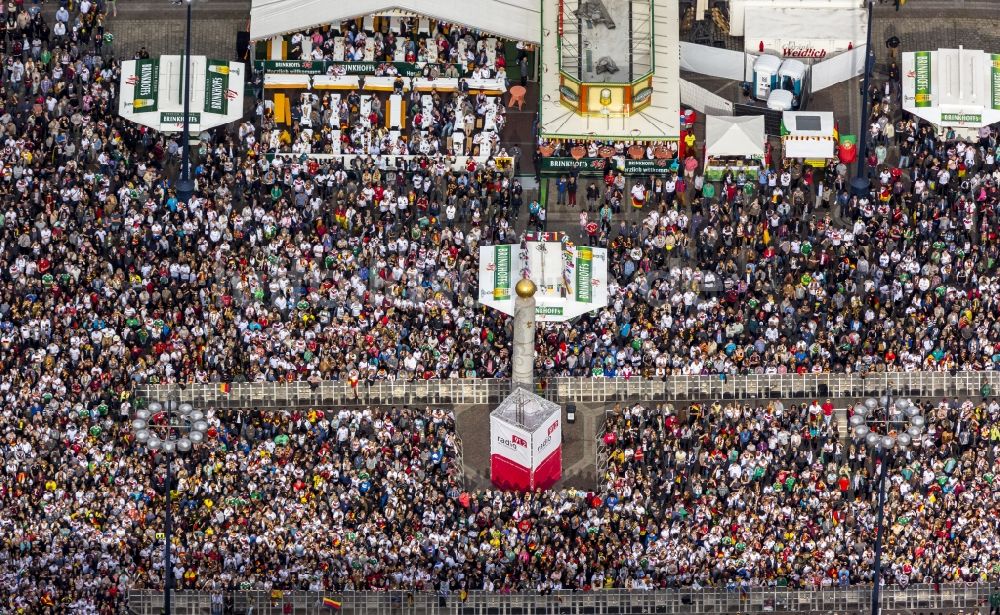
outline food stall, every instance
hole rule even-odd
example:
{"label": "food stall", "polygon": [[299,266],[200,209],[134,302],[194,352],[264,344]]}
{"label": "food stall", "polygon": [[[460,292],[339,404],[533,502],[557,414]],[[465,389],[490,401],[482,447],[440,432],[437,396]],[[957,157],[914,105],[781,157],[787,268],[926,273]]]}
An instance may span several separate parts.
{"label": "food stall", "polygon": [[735,172],[743,171],[748,178],[756,178],[765,153],[765,120],[763,115],[757,116],[708,116],[706,120],[705,177],[710,181],[720,181],[728,170]]}
{"label": "food stall", "polygon": [[802,159],[814,166],[822,166],[826,160],[834,158],[836,144],[834,118],[832,112],[794,111],[786,111],[782,114],[781,137],[784,158],[793,159]]}

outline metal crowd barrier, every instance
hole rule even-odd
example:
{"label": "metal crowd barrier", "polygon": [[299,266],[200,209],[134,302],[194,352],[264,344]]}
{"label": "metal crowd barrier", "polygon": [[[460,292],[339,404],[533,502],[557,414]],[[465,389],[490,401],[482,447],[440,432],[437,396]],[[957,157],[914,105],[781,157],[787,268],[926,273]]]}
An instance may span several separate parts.
{"label": "metal crowd barrier", "polygon": [[[975,372],[912,372],[867,374],[787,374],[722,376],[678,375],[663,380],[590,378],[553,378],[539,381],[536,385],[539,393],[556,402],[597,403],[601,404],[632,401],[696,402],[714,400],[779,399],[789,401],[819,399],[853,399],[881,395],[891,389],[894,395],[916,398],[978,398],[986,392],[1000,391],[1000,371]],[[495,405],[510,392],[510,381],[499,379],[443,379],[417,382],[380,382],[370,385],[361,383],[354,387],[344,381],[327,381],[314,385],[307,382],[230,383],[227,389],[220,384],[154,385],[137,385],[135,395],[149,399],[178,399],[200,405],[235,408],[272,408],[367,405]]]}
{"label": "metal crowd barrier", "polygon": [[[797,590],[773,587],[755,587],[745,590],[687,589],[650,591],[613,589],[585,592],[560,591],[545,595],[522,593],[507,594],[471,592],[463,602],[456,594],[444,597],[435,594],[398,591],[384,592],[351,592],[342,594],[290,591],[274,594],[269,591],[241,591],[228,594],[236,615],[281,615],[290,611],[294,615],[334,614],[333,610],[323,605],[323,597],[330,597],[342,603],[339,613],[346,615],[622,615],[673,614],[696,615],[750,614],[799,615],[861,615],[870,611],[871,599],[870,588],[861,587]],[[986,584],[948,584],[939,586],[916,586],[884,589],[882,593],[882,612],[886,615],[921,613],[925,615],[989,614],[989,596],[1000,588]],[[211,615],[211,593],[195,591],[179,591],[174,594],[174,615]],[[129,590],[129,608],[139,615],[159,615],[162,605],[162,593],[155,590]]]}

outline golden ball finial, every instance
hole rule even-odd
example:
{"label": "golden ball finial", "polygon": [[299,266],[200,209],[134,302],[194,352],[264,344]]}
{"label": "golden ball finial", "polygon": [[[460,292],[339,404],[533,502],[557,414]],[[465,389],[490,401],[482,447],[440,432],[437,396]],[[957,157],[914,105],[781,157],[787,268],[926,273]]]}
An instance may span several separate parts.
{"label": "golden ball finial", "polygon": [[536,285],[529,278],[522,278],[515,286],[515,290],[518,296],[522,298],[530,298],[536,293]]}

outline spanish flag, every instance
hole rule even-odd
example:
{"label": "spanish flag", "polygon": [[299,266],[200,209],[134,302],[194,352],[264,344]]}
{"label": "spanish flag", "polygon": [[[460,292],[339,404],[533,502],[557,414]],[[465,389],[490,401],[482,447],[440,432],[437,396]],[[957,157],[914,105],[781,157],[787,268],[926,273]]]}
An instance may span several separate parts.
{"label": "spanish flag", "polygon": [[341,601],[332,600],[334,599],[323,597],[323,606],[336,610],[340,610],[342,605]]}

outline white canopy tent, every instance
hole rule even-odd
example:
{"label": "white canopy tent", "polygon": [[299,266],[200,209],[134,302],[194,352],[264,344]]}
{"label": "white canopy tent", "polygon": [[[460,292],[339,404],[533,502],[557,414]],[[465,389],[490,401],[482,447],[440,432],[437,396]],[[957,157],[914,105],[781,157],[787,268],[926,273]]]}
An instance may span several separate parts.
{"label": "white canopy tent", "polygon": [[284,34],[372,14],[411,14],[424,16],[446,22],[460,24],[505,38],[535,43],[541,43],[541,18],[540,3],[535,0],[466,0],[462,2],[443,2],[439,0],[357,0],[353,2],[337,2],[330,0],[252,0],[250,34],[252,40],[261,40]]}
{"label": "white canopy tent", "polygon": [[716,157],[751,157],[764,155],[765,131],[764,115],[739,117],[725,116],[708,116],[706,120],[706,155],[711,158]]}

